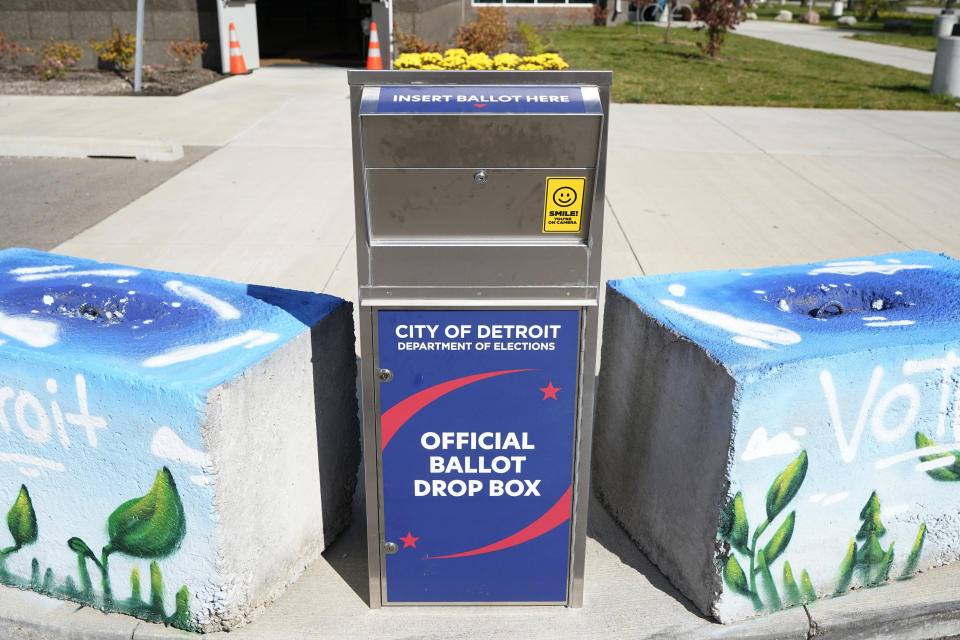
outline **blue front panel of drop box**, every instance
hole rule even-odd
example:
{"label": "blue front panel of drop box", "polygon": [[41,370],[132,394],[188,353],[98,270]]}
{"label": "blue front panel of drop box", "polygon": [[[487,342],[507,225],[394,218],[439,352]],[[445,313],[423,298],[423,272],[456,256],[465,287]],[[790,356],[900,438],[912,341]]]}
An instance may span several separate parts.
{"label": "blue front panel of drop box", "polygon": [[[385,540],[397,543],[399,552],[386,556],[386,602],[566,602],[567,590],[574,438],[576,420],[580,317],[577,310],[499,311],[419,311],[382,311],[378,313],[379,366],[395,372],[391,382],[380,383],[383,497]],[[516,328],[525,328],[527,336],[515,337]]]}

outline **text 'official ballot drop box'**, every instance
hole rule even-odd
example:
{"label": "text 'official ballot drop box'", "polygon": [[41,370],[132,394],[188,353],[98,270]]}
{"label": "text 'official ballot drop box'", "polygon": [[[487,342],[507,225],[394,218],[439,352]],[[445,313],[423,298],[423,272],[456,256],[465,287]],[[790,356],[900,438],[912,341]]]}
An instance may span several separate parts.
{"label": "text 'official ballot drop box'", "polygon": [[350,71],[357,231],[362,389],[371,606],[402,604],[581,604],[590,459],[607,123],[610,72]]}

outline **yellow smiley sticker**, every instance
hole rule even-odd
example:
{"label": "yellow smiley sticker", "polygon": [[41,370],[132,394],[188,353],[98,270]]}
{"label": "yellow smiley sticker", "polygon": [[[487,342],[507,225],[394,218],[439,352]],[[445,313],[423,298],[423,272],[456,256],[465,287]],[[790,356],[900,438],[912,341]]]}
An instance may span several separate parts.
{"label": "yellow smiley sticker", "polygon": [[543,233],[564,233],[579,232],[581,229],[586,178],[556,177],[547,177],[546,182],[543,227]]}

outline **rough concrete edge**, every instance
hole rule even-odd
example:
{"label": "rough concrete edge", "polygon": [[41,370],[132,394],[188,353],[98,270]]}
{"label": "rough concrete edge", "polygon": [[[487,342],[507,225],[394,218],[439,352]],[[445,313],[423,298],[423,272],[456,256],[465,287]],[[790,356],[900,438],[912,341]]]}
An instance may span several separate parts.
{"label": "rough concrete edge", "polygon": [[183,156],[183,147],[179,141],[151,139],[125,139],[82,137],[15,136],[3,135],[0,139],[0,156],[15,157],[83,158],[92,157],[107,157],[134,158],[145,161],[168,162],[180,160]]}
{"label": "rough concrete edge", "polygon": [[[596,481],[596,467],[599,463],[595,455],[591,463],[591,471],[593,491],[599,503],[627,536],[677,590],[705,615],[717,619],[715,605],[723,591],[722,568],[717,562],[718,555],[721,551],[719,538],[714,534],[711,544],[714,548],[712,559],[713,569],[711,573],[709,588],[697,588],[691,585],[691,577],[682,570],[674,555],[668,552],[647,535],[633,535],[620,514],[611,504],[600,483]],[[723,468],[715,492],[717,521],[711,525],[716,533],[719,527],[719,518],[729,499],[729,474],[733,445],[733,429],[736,421],[735,398],[740,389],[729,369],[711,354],[650,314],[642,307],[607,283],[604,323],[603,349],[598,385],[594,435],[596,439],[600,421],[603,390],[599,387],[605,380],[604,355],[609,355],[607,348],[614,349],[612,336],[608,336],[608,331],[613,331],[614,314],[609,307],[619,302],[633,307],[641,316],[643,321],[657,327],[664,333],[674,336],[674,342],[688,343],[705,360],[729,377],[731,381],[730,400],[730,431],[725,448]],[[712,591],[712,596],[706,597],[706,590]]]}
{"label": "rough concrete edge", "polygon": [[[279,562],[275,559],[258,567],[261,571],[267,563],[271,566],[266,583],[260,581],[266,576],[260,575],[252,582],[253,571],[236,571],[236,558],[224,552],[224,547],[237,547],[236,530],[224,522],[224,512],[236,516],[235,510],[242,502],[236,475],[245,476],[246,472],[230,468],[218,459],[224,446],[223,441],[234,439],[227,432],[223,414],[225,406],[231,406],[238,396],[246,396],[250,385],[266,384],[272,396],[277,390],[271,387],[289,373],[288,361],[303,374],[309,369],[311,356],[310,329],[304,331],[234,378],[208,390],[206,403],[207,411],[199,426],[205,449],[213,459],[215,495],[213,503],[216,511],[216,566],[221,578],[233,574],[243,576],[241,580],[221,583],[220,591],[229,594],[227,601],[217,604],[204,620],[198,621],[198,630],[203,633],[233,630],[254,620],[292,584],[299,578],[310,564],[320,557],[325,547],[322,531],[317,531],[315,536],[300,540],[295,557],[284,557]],[[297,412],[309,400],[309,414],[314,414],[313,381],[300,380],[300,389],[294,387],[284,405],[285,410]],[[257,414],[261,407],[253,407],[254,414],[246,416],[248,422],[271,421],[269,416]],[[274,418],[274,423],[292,417],[286,414]],[[311,429],[311,445],[316,448],[317,444]],[[317,509],[315,515],[321,518],[321,511]],[[248,544],[256,540],[243,540]]]}
{"label": "rough concrete edge", "polygon": [[[315,515],[322,521],[322,530],[301,541],[299,554],[285,563],[282,569],[272,571],[273,576],[265,587],[254,591],[242,589],[237,602],[219,612],[199,629],[202,633],[233,630],[255,620],[271,604],[284,594],[322,554],[350,523],[361,457],[360,428],[355,384],[356,374],[352,303],[343,302],[311,327],[236,377],[209,390],[207,398],[208,415],[201,421],[200,430],[208,450],[218,449],[211,425],[222,426],[220,415],[223,399],[244,388],[259,376],[273,383],[275,375],[284,369],[278,364],[290,359],[302,368],[302,398],[310,400],[309,413],[316,432],[310,432],[318,476],[317,485],[319,507]],[[220,476],[215,503],[223,509]],[[218,570],[224,571],[224,556],[218,547]],[[218,537],[224,534],[222,521],[218,526]],[[294,398],[290,397],[286,404],[292,407]],[[259,415],[257,422],[269,419]]]}

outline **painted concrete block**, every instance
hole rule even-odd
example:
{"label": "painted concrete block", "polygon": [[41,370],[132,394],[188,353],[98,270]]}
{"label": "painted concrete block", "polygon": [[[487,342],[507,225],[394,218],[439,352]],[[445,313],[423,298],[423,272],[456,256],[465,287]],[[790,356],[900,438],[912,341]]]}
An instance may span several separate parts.
{"label": "painted concrete block", "polygon": [[360,456],[351,304],[338,298],[115,265],[21,249],[0,250],[0,509],[6,513],[7,532],[0,527],[0,583],[191,630],[230,629],[248,620],[283,591],[347,524]]}
{"label": "painted concrete block", "polygon": [[959,560],[960,552],[960,262],[928,252],[913,252],[806,265],[744,271],[702,272],[627,279],[608,282],[594,439],[593,484],[601,501],[663,573],[705,613],[726,622],[911,576],[917,571]]}

